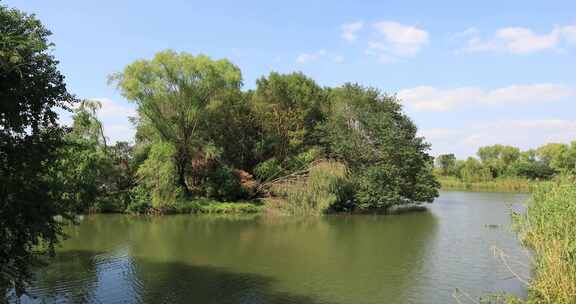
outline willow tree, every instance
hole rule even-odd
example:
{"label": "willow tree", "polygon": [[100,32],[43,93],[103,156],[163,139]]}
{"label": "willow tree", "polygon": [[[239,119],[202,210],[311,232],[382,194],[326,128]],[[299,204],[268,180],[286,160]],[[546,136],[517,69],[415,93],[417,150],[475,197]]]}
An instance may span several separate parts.
{"label": "willow tree", "polygon": [[311,134],[315,127],[323,118],[322,110],[327,101],[325,92],[318,86],[314,80],[301,73],[281,74],[273,72],[267,77],[263,77],[257,80],[257,88],[253,96],[253,103],[256,114],[264,131],[265,139],[264,145],[270,150],[267,156],[272,155],[281,162],[287,158],[302,151],[305,146],[310,145]]}
{"label": "willow tree", "polygon": [[210,141],[206,133],[211,124],[205,118],[204,112],[209,111],[211,105],[224,102],[232,96],[238,94],[242,81],[241,73],[238,67],[226,60],[213,60],[204,55],[195,56],[185,53],[177,53],[170,50],[158,52],[152,60],[138,60],[127,66],[123,71],[112,76],[111,81],[116,83],[121,92],[127,99],[136,103],[141,126],[151,128],[158,140],[173,145],[175,151],[173,158],[177,173],[177,184],[188,194],[190,190],[187,180],[194,158],[205,153],[205,147],[210,145]]}

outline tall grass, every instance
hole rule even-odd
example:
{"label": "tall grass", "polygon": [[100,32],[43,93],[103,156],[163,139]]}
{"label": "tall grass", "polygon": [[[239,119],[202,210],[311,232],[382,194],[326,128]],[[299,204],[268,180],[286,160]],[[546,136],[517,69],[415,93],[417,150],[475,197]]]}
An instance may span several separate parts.
{"label": "tall grass", "polygon": [[273,197],[267,200],[267,208],[272,212],[293,215],[319,215],[325,212],[329,207],[340,199],[339,193],[346,178],[347,170],[344,164],[332,161],[321,161],[312,166],[306,175],[288,179],[276,184],[272,186]]}
{"label": "tall grass", "polygon": [[437,176],[438,181],[441,183],[441,188],[444,190],[460,190],[477,191],[500,192],[520,192],[527,193],[531,192],[540,182],[524,178],[512,177],[504,177],[495,179],[490,181],[478,182],[465,182],[455,177]]}
{"label": "tall grass", "polygon": [[531,203],[524,215],[516,215],[515,222],[523,243],[534,251],[535,259],[534,277],[529,287],[529,297],[526,303],[548,303],[569,304],[576,303],[576,178],[564,178],[555,182],[540,185],[534,189]]}

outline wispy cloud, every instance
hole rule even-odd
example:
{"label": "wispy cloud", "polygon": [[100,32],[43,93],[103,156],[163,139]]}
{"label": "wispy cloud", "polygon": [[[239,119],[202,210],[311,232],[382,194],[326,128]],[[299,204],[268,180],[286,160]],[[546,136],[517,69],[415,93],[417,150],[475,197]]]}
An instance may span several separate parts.
{"label": "wispy cloud", "polygon": [[425,45],[429,43],[429,36],[428,32],[415,26],[406,25],[393,21],[379,21],[372,25],[375,32],[375,38],[368,42],[368,48],[365,53],[377,56],[381,62],[389,62],[398,57],[407,57],[416,55]]}
{"label": "wispy cloud", "polygon": [[296,62],[300,64],[303,64],[316,61],[322,57],[323,57],[328,53],[323,49],[322,49],[312,53],[305,53],[301,54],[296,58]]}
{"label": "wispy cloud", "polygon": [[356,22],[348,23],[341,25],[341,37],[345,40],[350,42],[354,41],[358,38],[357,37],[356,33],[364,27],[364,23],[362,21],[358,21]]}
{"label": "wispy cloud", "polygon": [[465,87],[446,89],[437,88],[432,86],[420,86],[402,90],[398,93],[398,97],[411,108],[418,111],[448,111],[467,106],[490,105],[494,105],[516,103],[544,103],[557,101],[576,96],[576,89],[565,85],[557,84],[529,84],[525,85],[514,85],[488,90],[483,89],[476,87]]}
{"label": "wispy cloud", "polygon": [[538,33],[529,28],[523,27],[507,27],[498,29],[490,38],[483,39],[477,29],[473,28],[455,35],[461,38],[466,38],[466,45],[459,51],[470,52],[504,52],[514,54],[528,54],[548,50],[558,50],[569,47],[576,47],[576,25],[568,25],[566,26],[556,26],[551,31],[544,33]]}
{"label": "wispy cloud", "polygon": [[102,108],[98,111],[98,115],[100,118],[121,117],[129,117],[137,115],[136,111],[134,107],[130,105],[126,105],[108,98],[104,97],[100,97],[96,98],[90,98],[90,100],[95,100],[101,102]]}
{"label": "wispy cloud", "polygon": [[332,56],[334,57],[332,58],[334,62],[338,63],[342,63],[346,60],[345,59],[343,56],[339,55],[334,55],[336,56]]}

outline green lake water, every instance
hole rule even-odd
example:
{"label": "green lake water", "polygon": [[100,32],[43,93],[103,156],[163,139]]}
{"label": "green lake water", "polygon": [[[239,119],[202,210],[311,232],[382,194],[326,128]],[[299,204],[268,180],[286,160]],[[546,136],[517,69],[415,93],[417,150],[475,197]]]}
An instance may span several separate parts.
{"label": "green lake water", "polygon": [[510,229],[509,207],[521,209],[527,195],[499,193],[444,192],[426,211],[389,216],[377,215],[339,215],[305,218],[279,217],[225,217],[181,215],[149,218],[120,215],[97,215],[85,217],[81,224],[68,230],[69,236],[49,266],[39,269],[29,296],[22,297],[21,303],[303,303],[456,303],[452,294],[458,289],[474,297],[488,293],[504,291],[523,296],[526,289],[493,254],[492,248],[496,246],[511,256],[510,265],[522,275],[529,275],[529,269],[515,262],[529,263],[529,255],[520,245],[515,234]]}

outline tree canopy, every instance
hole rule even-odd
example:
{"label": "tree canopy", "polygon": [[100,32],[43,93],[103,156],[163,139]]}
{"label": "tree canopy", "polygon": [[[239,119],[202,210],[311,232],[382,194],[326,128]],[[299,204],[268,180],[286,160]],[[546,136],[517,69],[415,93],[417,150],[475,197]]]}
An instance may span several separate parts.
{"label": "tree canopy", "polygon": [[498,144],[490,146],[480,147],[477,153],[478,159],[471,157],[465,161],[461,160],[456,160],[453,154],[441,154],[436,157],[436,165],[438,174],[446,176],[454,176],[466,182],[486,182],[501,177],[519,177],[537,180],[548,179],[556,175],[568,175],[576,173],[576,141],[569,144],[557,143],[549,143],[537,148],[523,151],[516,147],[509,146]]}
{"label": "tree canopy", "polygon": [[67,91],[63,76],[57,69],[57,62],[51,54],[51,45],[48,41],[49,32],[35,17],[0,5],[0,185],[0,256],[0,289],[15,288],[17,293],[21,293],[30,274],[29,270],[39,252],[53,248],[61,232],[60,224],[55,220],[55,215],[66,215],[68,208],[59,198],[58,186],[53,184],[52,173],[49,164],[57,161],[59,148],[63,146],[63,137],[66,131],[58,125],[55,109],[69,106],[76,99]]}
{"label": "tree canopy", "polygon": [[135,102],[141,118],[141,124],[147,124],[152,128],[154,136],[173,145],[175,150],[173,157],[175,162],[178,186],[182,188],[186,193],[190,192],[189,177],[193,159],[210,158],[215,152],[211,141],[206,134],[210,127],[210,122],[204,118],[211,108],[221,103],[225,103],[238,92],[242,81],[240,70],[227,60],[212,61],[208,56],[194,56],[184,53],[179,54],[172,51],[164,51],[159,53],[151,60],[139,60],[127,66],[124,71],[113,76],[111,80],[116,82],[121,92],[127,99]]}
{"label": "tree canopy", "polygon": [[[152,60],[139,60],[127,66],[124,71],[111,77],[126,98],[136,103],[140,117],[137,122],[137,148],[148,153],[137,174],[142,193],[149,193],[150,206],[158,206],[184,199],[203,197],[234,200],[258,197],[280,198],[295,192],[274,193],[280,183],[303,185],[310,181],[311,172],[340,166],[336,165],[319,165],[325,161],[336,161],[344,165],[350,192],[325,208],[336,210],[365,209],[386,209],[395,204],[432,201],[439,186],[432,175],[432,159],[428,154],[429,145],[416,135],[416,127],[402,111],[398,99],[375,90],[350,83],[338,88],[321,88],[315,81],[301,73],[280,74],[273,72],[257,81],[255,90],[241,91],[242,80],[240,70],[227,60],[214,60],[202,55],[196,56],[168,51],[159,52]],[[314,172],[318,176],[329,176]]]}

